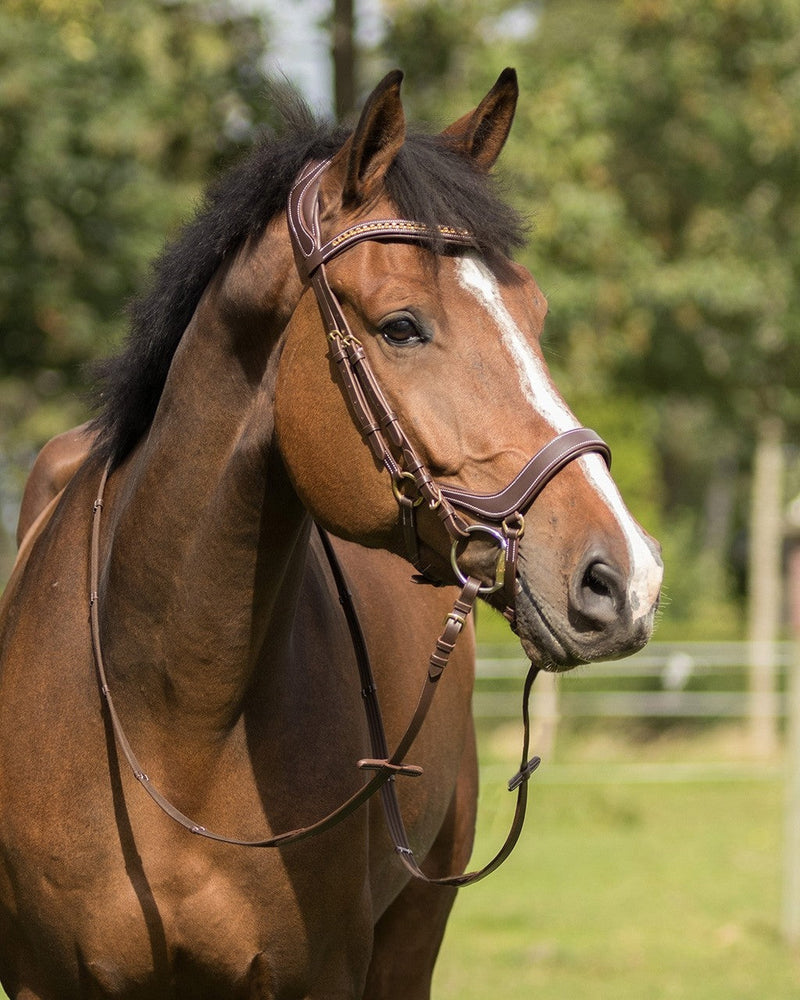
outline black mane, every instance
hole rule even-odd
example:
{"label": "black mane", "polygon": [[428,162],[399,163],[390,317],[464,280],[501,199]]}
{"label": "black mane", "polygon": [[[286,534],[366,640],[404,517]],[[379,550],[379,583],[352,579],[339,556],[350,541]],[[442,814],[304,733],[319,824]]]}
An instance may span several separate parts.
{"label": "black mane", "polygon": [[[249,237],[259,236],[273,217],[284,210],[293,181],[308,160],[331,157],[343,144],[349,133],[314,120],[307,108],[293,97],[280,109],[285,125],[281,136],[265,139],[244,162],[229,171],[209,189],[199,213],[155,262],[149,290],[132,304],[129,337],[120,353],[97,366],[96,415],[92,426],[98,433],[94,451],[118,465],[146,432],[154,416],[175,351],[205,288],[223,261]],[[478,250],[491,261],[524,244],[524,226],[519,215],[494,193],[491,181],[437,135],[410,134],[385,179],[388,192],[400,215],[430,226],[445,225],[473,232]]]}

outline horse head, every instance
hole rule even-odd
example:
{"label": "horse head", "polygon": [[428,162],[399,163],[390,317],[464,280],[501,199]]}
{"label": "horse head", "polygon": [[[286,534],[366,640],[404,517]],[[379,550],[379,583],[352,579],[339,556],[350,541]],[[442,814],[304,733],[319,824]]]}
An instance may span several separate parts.
{"label": "horse head", "polygon": [[[518,552],[514,561],[515,628],[527,653],[538,663],[556,670],[598,658],[623,655],[641,647],[651,634],[663,574],[657,545],[633,520],[610,477],[601,441],[582,449],[539,484],[536,493],[492,528],[463,503],[448,531],[440,499],[505,497],[508,485],[550,441],[581,428],[550,379],[540,345],[547,304],[533,277],[495,247],[476,245],[472,232],[453,230],[442,217],[433,228],[398,218],[389,182],[400,158],[415,155],[407,149],[399,73],[393,73],[373,92],[351,137],[329,161],[313,166],[298,199],[296,227],[307,230],[294,240],[299,269],[311,278],[289,323],[277,376],[276,427],[280,450],[300,497],[319,523],[344,538],[406,554],[402,512],[414,506],[415,561],[432,580],[453,583],[453,574],[479,576],[488,600],[502,607],[502,591],[495,587],[498,559],[507,549],[509,520]],[[489,173],[508,136],[517,100],[516,74],[507,69],[480,105],[436,138],[440,153],[478,188],[489,184]],[[356,371],[366,366],[373,384],[343,395],[336,332],[342,333]],[[427,494],[408,454],[424,471],[434,485]],[[442,204],[459,193],[455,190],[434,192]],[[359,414],[359,396],[367,395],[368,414]],[[380,448],[366,446],[373,437],[382,437]]]}

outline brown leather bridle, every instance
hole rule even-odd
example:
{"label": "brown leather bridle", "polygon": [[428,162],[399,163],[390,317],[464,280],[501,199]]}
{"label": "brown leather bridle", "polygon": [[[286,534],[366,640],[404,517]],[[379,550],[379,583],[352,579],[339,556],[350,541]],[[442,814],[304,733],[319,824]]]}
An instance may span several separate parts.
{"label": "brown leather bridle", "polygon": [[[417,222],[401,219],[366,220],[323,242],[319,220],[319,185],[330,160],[307,164],[290,193],[287,210],[289,230],[297,262],[315,293],[340,386],[357,427],[379,463],[387,469],[398,505],[408,557],[424,578],[434,581],[431,568],[422,562],[416,524],[416,508],[423,503],[437,514],[451,540],[451,566],[462,587],[468,580],[458,566],[459,549],[474,533],[490,537],[499,548],[495,581],[479,587],[478,594],[486,595],[503,588],[506,617],[514,626],[518,547],[524,528],[524,515],[546,484],[569,463],[584,453],[599,452],[610,466],[611,450],[594,431],[579,426],[557,435],[530,460],[504,490],[487,496],[436,483],[383,394],[361,343],[353,334],[340,304],[329,283],[325,267],[332,259],[361,242],[375,240],[449,245],[466,250],[474,248],[474,239],[468,231],[443,226],[433,231]],[[463,515],[478,519],[470,524]]]}
{"label": "brown leather bridle", "polygon": [[[434,231],[420,223],[399,219],[371,220],[354,225],[323,243],[319,227],[319,183],[329,161],[311,163],[302,171],[290,194],[287,210],[289,229],[299,269],[315,293],[340,385],[356,425],[375,456],[389,473],[409,556],[424,578],[432,583],[430,568],[422,562],[416,527],[416,508],[424,502],[437,514],[451,541],[451,565],[462,588],[437,640],[416,709],[393,753],[389,752],[367,648],[347,582],[325,531],[319,533],[350,631],[358,667],[373,756],[359,761],[357,766],[373,776],[331,814],[310,825],[259,840],[232,838],[210,831],[185,815],[157,790],[137,760],[115,708],[104,663],[100,631],[100,526],[110,462],[105,468],[94,504],[90,551],[90,629],[98,681],[118,744],[134,775],[157,805],[170,817],[193,834],[224,843],[249,847],[278,847],[308,838],[335,826],[380,790],[387,822],[398,855],[411,875],[431,884],[458,886],[473,884],[495,870],[511,852],[521,834],[527,803],[527,780],[541,762],[537,756],[528,760],[530,691],[539,668],[531,666],[525,682],[522,705],[523,743],[520,767],[508,784],[518,794],[512,826],[500,852],[481,870],[442,878],[428,878],[417,864],[404,827],[394,784],[396,775],[418,777],[423,770],[404,761],[421,728],[450,657],[478,597],[503,589],[507,618],[514,625],[518,544],[524,530],[524,515],[547,483],[564,467],[583,453],[598,452],[610,464],[610,448],[592,431],[580,426],[560,434],[542,448],[504,490],[486,496],[437,483],[418,455],[377,382],[362,345],[353,335],[325,274],[327,262],[364,240],[402,241],[437,246],[442,243],[466,250],[475,247],[470,233],[442,226]],[[458,564],[459,550],[475,532],[489,536],[499,548],[495,579],[489,584],[462,572]]]}

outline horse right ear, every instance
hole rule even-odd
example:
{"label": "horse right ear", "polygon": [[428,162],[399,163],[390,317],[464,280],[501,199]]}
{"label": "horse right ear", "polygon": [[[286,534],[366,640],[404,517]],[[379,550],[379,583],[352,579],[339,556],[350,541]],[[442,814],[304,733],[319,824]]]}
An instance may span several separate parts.
{"label": "horse right ear", "polygon": [[507,139],[513,121],[519,92],[516,71],[512,68],[506,68],[501,74],[494,86],[475,109],[456,121],[442,133],[459,152],[473,159],[480,168],[487,171],[494,165]]}
{"label": "horse right ear", "polygon": [[[356,206],[368,201],[382,186],[385,175],[398,153],[405,139],[405,117],[400,97],[400,87],[403,77],[402,71],[394,70],[381,81],[366,101],[357,126],[342,148],[333,158],[323,180],[323,197],[326,181],[334,180],[339,189],[342,206]],[[334,196],[333,190],[329,189],[327,193]]]}

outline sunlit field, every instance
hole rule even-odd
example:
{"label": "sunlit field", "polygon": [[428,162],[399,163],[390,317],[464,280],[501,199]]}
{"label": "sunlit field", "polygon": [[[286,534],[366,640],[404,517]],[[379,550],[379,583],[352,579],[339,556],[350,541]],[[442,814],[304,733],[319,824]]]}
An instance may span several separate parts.
{"label": "sunlit field", "polygon": [[[697,754],[709,755],[708,738],[702,746],[685,739],[665,748],[672,764],[636,761],[628,746],[627,762],[606,753],[593,762],[591,747],[567,749],[574,762],[543,766],[533,780],[528,824],[514,855],[497,874],[459,894],[439,963],[433,993],[435,1000],[485,1000],[490,997],[534,997],[538,1000],[781,1000],[800,997],[800,957],[785,947],[780,938],[783,786],[780,767],[762,768],[730,761],[697,765]],[[484,778],[475,864],[488,858],[504,837],[512,803],[501,779],[503,773],[492,761]]]}

